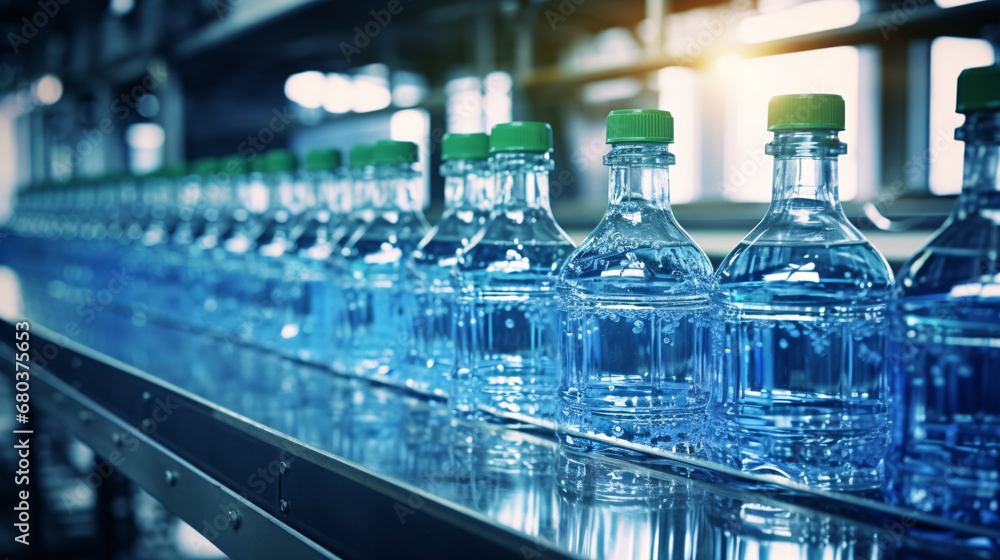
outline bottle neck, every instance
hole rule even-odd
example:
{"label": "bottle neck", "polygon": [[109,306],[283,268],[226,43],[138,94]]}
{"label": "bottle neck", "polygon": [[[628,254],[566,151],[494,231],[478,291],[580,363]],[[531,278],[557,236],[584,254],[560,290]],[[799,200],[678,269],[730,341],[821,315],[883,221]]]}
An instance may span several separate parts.
{"label": "bottle neck", "polygon": [[315,193],[311,186],[302,181],[298,180],[293,171],[278,171],[270,174],[272,196],[271,201],[271,209],[276,210],[282,210],[294,216],[301,214],[308,208],[315,204]]}
{"label": "bottle neck", "polygon": [[328,211],[334,214],[343,214],[350,210],[351,198],[344,175],[340,170],[318,170],[309,172],[306,182],[312,185],[317,203],[316,207],[317,211]]}
{"label": "bottle neck", "polygon": [[776,131],[772,142],[766,145],[766,153],[774,157],[773,189],[771,211],[783,210],[792,204],[806,204],[811,207],[824,207],[835,209],[840,207],[838,188],[838,156],[846,154],[846,144],[840,141],[837,132],[833,130]]}
{"label": "bottle neck", "polygon": [[375,176],[375,167],[370,165],[351,169],[352,181],[351,195],[353,211],[369,211],[375,207],[375,199],[379,198],[378,193],[377,182]]}
{"label": "bottle neck", "polygon": [[610,167],[609,198],[609,212],[623,213],[626,217],[635,214],[637,223],[642,218],[636,213],[646,210],[670,211],[670,195],[669,166],[675,164],[675,156],[669,152],[669,145],[664,143],[625,144],[624,143],[612,144],[611,150],[604,158],[604,164]]}
{"label": "bottle neck", "polygon": [[208,176],[203,178],[202,195],[203,203],[210,207],[225,210],[232,210],[236,201],[233,192],[232,182],[228,179],[219,179],[213,176]]}
{"label": "bottle neck", "polygon": [[441,165],[440,171],[445,180],[445,209],[454,211],[461,210],[490,210],[493,203],[493,188],[487,160],[450,160]]}
{"label": "bottle neck", "polygon": [[536,209],[550,212],[549,193],[549,179],[548,174],[555,166],[548,153],[528,152],[502,152],[494,155],[490,160],[490,169],[495,178],[496,190],[499,194],[494,210],[527,209]]}
{"label": "bottle neck", "polygon": [[203,200],[201,182],[199,177],[189,177],[178,179],[179,183],[177,186],[178,192],[178,197],[177,199],[181,218],[185,220],[189,220],[193,218],[197,212],[199,206]]}
{"label": "bottle neck", "polygon": [[378,179],[377,197],[373,201],[376,208],[382,211],[411,212],[419,212],[420,209],[415,197],[416,190],[419,186],[421,175],[412,164],[383,164],[378,166],[376,172]]}
{"label": "bottle neck", "polygon": [[961,199],[963,203],[986,204],[995,204],[999,201],[994,195],[1000,192],[1000,111],[978,111],[967,114],[965,123],[956,130],[955,138],[965,142],[963,187]]}

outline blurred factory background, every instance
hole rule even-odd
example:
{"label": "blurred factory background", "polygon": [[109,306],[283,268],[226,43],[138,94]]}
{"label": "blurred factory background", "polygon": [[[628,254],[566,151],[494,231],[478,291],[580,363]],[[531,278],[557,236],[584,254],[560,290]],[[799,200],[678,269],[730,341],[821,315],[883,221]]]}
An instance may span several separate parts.
{"label": "blurred factory background", "polygon": [[[604,119],[610,108],[659,107],[674,112],[677,132],[672,194],[680,220],[713,257],[723,256],[759,218],[770,195],[770,160],[764,155],[766,102],[770,95],[800,91],[841,93],[847,101],[847,156],[842,159],[841,194],[850,215],[873,232],[874,242],[896,263],[909,256],[944,217],[961,185],[962,148],[952,135],[962,118],[954,113],[955,79],[963,68],[993,63],[1000,26],[998,0],[636,0],[627,2],[604,0],[377,0],[362,2],[315,0],[3,0],[1,4],[4,42],[0,56],[0,216],[8,214],[14,189],[31,182],[128,172],[142,174],[179,161],[238,153],[250,158],[270,148],[287,147],[302,153],[315,146],[341,147],[385,137],[419,142],[425,169],[434,172],[439,162],[436,142],[444,132],[475,132],[512,119],[550,121],[556,133],[553,211],[568,230],[583,235],[598,221],[606,202],[606,172],[602,165]],[[442,181],[428,171],[426,199],[432,219],[442,199]],[[880,231],[915,230],[926,233],[881,237]]]}

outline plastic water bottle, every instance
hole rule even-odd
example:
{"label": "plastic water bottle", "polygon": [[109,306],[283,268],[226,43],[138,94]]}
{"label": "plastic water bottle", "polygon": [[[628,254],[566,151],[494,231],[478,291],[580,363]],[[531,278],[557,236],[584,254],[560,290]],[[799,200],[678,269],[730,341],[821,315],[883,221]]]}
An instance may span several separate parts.
{"label": "plastic water bottle", "polygon": [[885,317],[893,276],[885,260],[848,220],[838,200],[837,157],[847,152],[837,133],[844,128],[844,101],[838,94],[776,95],[768,105],[768,129],[775,134],[765,151],[774,157],[774,188],[771,206],[763,219],[726,258],[715,273],[713,346],[718,350],[712,400],[709,408],[712,431],[708,436],[716,458],[747,472],[775,475],[818,487],[858,490],[876,488],[883,477],[885,452],[889,444],[886,355],[889,320]]}
{"label": "plastic water bottle", "polygon": [[560,332],[556,299],[556,277],[563,262],[574,249],[573,243],[556,222],[549,207],[548,174],[554,165],[551,158],[552,132],[548,124],[539,122],[515,122],[496,125],[490,135],[491,167],[498,193],[497,202],[485,227],[461,254],[455,270],[458,301],[456,332],[457,360],[450,399],[453,411],[460,416],[484,419],[497,412],[551,422],[555,416],[556,394],[559,382],[559,344]]}
{"label": "plastic water bottle", "polygon": [[442,163],[440,171],[445,180],[445,209],[440,219],[419,244],[410,263],[409,277],[410,345],[406,359],[407,385],[419,391],[443,396],[448,394],[455,353],[452,316],[455,310],[455,294],[452,284],[452,268],[456,265],[460,251],[468,246],[473,238],[484,226],[493,204],[493,186],[488,167],[489,146],[487,134],[446,134],[442,140]]}
{"label": "plastic water bottle", "polygon": [[199,241],[217,222],[225,204],[223,187],[212,179],[218,168],[218,161],[214,158],[203,158],[193,162],[190,174],[182,180],[180,185],[181,221],[171,237],[172,250],[169,254],[172,275],[168,281],[172,284],[170,291],[174,296],[170,311],[177,322],[197,328],[204,328],[206,324],[208,293],[206,289],[206,252]]}
{"label": "plastic water bottle", "polygon": [[[252,216],[245,204],[242,191],[245,187],[248,162],[242,155],[219,158],[216,171],[209,176],[208,189],[213,192],[212,197],[218,201],[218,207],[213,219],[208,221],[204,230],[195,242],[198,257],[197,266],[202,267],[202,288],[204,292],[203,308],[208,326],[214,329],[224,324],[227,314],[231,315],[232,309],[224,309],[221,293],[226,290],[221,273],[226,255],[225,244],[238,233]],[[208,217],[214,216],[210,211]]]}
{"label": "plastic water bottle", "polygon": [[899,502],[919,510],[991,526],[1000,524],[1000,297],[1000,180],[1000,66],[964,70],[958,81],[957,111],[966,115],[965,123],[956,131],[956,138],[965,142],[964,185],[951,216],[934,238],[901,269],[895,291],[893,340],[894,452],[890,461],[889,495]]}
{"label": "plastic water bottle", "polygon": [[265,155],[265,183],[270,191],[269,219],[255,242],[256,248],[250,259],[250,271],[254,278],[250,301],[243,311],[243,329],[252,343],[271,349],[280,348],[282,339],[281,332],[284,325],[282,311],[290,305],[290,283],[285,276],[287,258],[299,231],[298,222],[305,210],[315,202],[312,189],[300,181],[297,175],[298,161],[295,155],[287,150],[272,150]]}
{"label": "plastic water bottle", "polygon": [[136,299],[132,306],[137,317],[152,317],[158,320],[172,319],[176,316],[170,312],[175,303],[171,298],[172,265],[174,261],[171,257],[171,240],[182,221],[180,190],[177,185],[187,174],[187,165],[179,163],[167,167],[147,177],[143,184],[143,199],[149,208],[149,220],[139,241],[140,250],[135,252],[127,267],[141,272],[137,279]]}
{"label": "plastic water bottle", "polygon": [[277,203],[272,204],[272,196],[265,182],[265,157],[257,154],[243,165],[227,162],[231,179],[234,183],[235,193],[245,214],[238,210],[233,214],[236,219],[233,228],[220,243],[221,254],[214,258],[215,268],[212,281],[214,296],[218,305],[218,319],[216,323],[224,333],[246,341],[253,332],[244,322],[244,311],[258,295],[260,289],[255,278],[247,273],[257,248],[257,240],[277,209]]}
{"label": "plastic water bottle", "polygon": [[[673,141],[673,118],[669,112],[654,110],[623,110],[611,112],[607,119],[607,142],[612,146],[604,161],[610,168],[609,206],[603,220],[567,261],[560,274],[560,303],[563,329],[559,427],[626,440],[676,452],[695,453],[702,451],[702,432],[709,395],[709,301],[712,267],[706,255],[677,223],[671,211],[669,195],[669,166],[675,162],[668,145]],[[590,450],[604,445],[560,431],[561,441],[573,449]]]}
{"label": "plastic water bottle", "polygon": [[415,203],[413,195],[421,182],[421,175],[415,167],[418,157],[416,143],[384,140],[377,143],[372,153],[372,161],[375,167],[378,186],[372,198],[374,216],[368,224],[354,232],[342,247],[343,260],[340,286],[342,295],[348,303],[350,372],[362,376],[385,377],[394,369],[407,343],[404,304],[405,286],[403,282],[406,263],[429,228],[421,209]]}
{"label": "plastic water bottle", "polygon": [[313,190],[314,205],[305,212],[289,253],[291,258],[287,259],[285,277],[290,281],[289,304],[285,310],[285,321],[281,328],[283,343],[283,353],[307,361],[325,365],[329,364],[333,299],[332,276],[329,263],[337,241],[343,236],[347,214],[350,208],[349,184],[341,166],[341,154],[337,149],[313,149],[306,155],[306,167],[300,179],[305,186]]}
{"label": "plastic water bottle", "polygon": [[346,264],[345,257],[351,255],[351,250],[345,247],[353,238],[355,234],[363,230],[374,219],[376,212],[374,200],[378,184],[375,178],[375,167],[372,161],[374,145],[360,144],[352,147],[349,152],[349,165],[348,176],[350,195],[350,211],[344,223],[341,237],[335,240],[331,258],[326,262],[332,278],[333,292],[339,295],[331,300],[328,310],[328,325],[330,329],[329,358],[328,365],[337,371],[346,373],[351,367],[351,326],[349,314],[352,303],[342,296],[344,291],[350,289],[350,278],[345,269]]}

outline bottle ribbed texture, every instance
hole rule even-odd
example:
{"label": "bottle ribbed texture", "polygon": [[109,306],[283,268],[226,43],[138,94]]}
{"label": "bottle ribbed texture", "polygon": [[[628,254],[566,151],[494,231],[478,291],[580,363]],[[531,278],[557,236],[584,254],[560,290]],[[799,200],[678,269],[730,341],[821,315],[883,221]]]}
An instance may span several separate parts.
{"label": "bottle ribbed texture", "polygon": [[265,157],[265,167],[267,171],[291,171],[297,169],[298,163],[296,156],[290,150],[274,150],[267,153]]}
{"label": "bottle ribbed texture", "polygon": [[372,154],[374,147],[371,145],[362,145],[354,145],[349,152],[349,163],[351,167],[356,168],[364,167],[372,163]]}
{"label": "bottle ribbed texture", "polygon": [[340,167],[342,163],[342,156],[339,150],[326,148],[319,148],[308,151],[306,158],[306,168],[313,171],[320,170],[332,170]]}
{"label": "bottle ribbed texture", "polygon": [[845,130],[845,107],[843,98],[835,94],[792,94],[771,97],[768,107],[768,131],[803,129],[824,129]]}
{"label": "bottle ribbed texture", "polygon": [[372,153],[372,162],[378,164],[413,163],[417,161],[417,154],[418,150],[416,144],[412,142],[384,140],[380,140],[375,146]]}
{"label": "bottle ribbed texture", "polygon": [[489,154],[489,138],[485,133],[457,134],[450,133],[443,136],[442,143],[442,160],[466,159],[477,160],[487,159]]}
{"label": "bottle ribbed texture", "polygon": [[673,118],[670,112],[659,110],[633,109],[611,111],[606,119],[606,143],[648,142],[669,143],[674,142],[674,127]]}
{"label": "bottle ribbed texture", "polygon": [[521,121],[495,125],[489,139],[490,153],[501,152],[515,152],[519,151],[538,152],[546,152],[552,150],[553,143],[551,127],[546,123]]}

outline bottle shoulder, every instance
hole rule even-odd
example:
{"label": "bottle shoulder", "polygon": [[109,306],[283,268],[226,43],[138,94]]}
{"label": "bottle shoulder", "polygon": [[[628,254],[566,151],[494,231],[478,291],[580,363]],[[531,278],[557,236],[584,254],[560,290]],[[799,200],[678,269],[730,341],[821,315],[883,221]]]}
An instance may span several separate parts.
{"label": "bottle shoulder", "polygon": [[433,252],[436,245],[450,245],[457,242],[467,246],[471,241],[484,227],[488,218],[488,213],[476,211],[449,211],[443,215],[435,225],[429,229],[418,245],[418,249],[427,252]]}
{"label": "bottle shoulder", "polygon": [[727,256],[713,276],[714,290],[712,296],[722,303],[776,302],[838,305],[844,303],[884,303],[889,298],[893,284],[893,274],[884,258],[869,242],[864,240],[829,244],[743,242]]}
{"label": "bottle shoulder", "polygon": [[548,211],[537,208],[528,208],[518,209],[508,208],[494,210],[487,219],[481,233],[477,238],[492,243],[508,242],[565,245],[573,246],[573,242]]}
{"label": "bottle shoulder", "polygon": [[1000,220],[980,213],[973,213],[966,215],[954,215],[939,229],[928,243],[900,268],[894,295],[901,298],[968,298],[980,300],[987,299],[1000,301]]}
{"label": "bottle shoulder", "polygon": [[783,243],[796,244],[819,244],[828,245],[866,242],[864,235],[852,224],[839,205],[830,206],[818,201],[807,199],[795,199],[783,202],[779,207],[772,206],[758,225],[744,238],[744,242],[749,243],[779,244]]}
{"label": "bottle shoulder", "polygon": [[346,246],[350,247],[358,243],[386,242],[393,243],[401,242],[415,245],[426,233],[429,227],[422,215],[417,213],[392,211],[378,213],[370,220],[359,226],[350,237]]}
{"label": "bottle shoulder", "polygon": [[670,220],[658,222],[628,223],[606,217],[586,240],[574,251],[560,271],[560,281],[564,288],[584,292],[627,295],[643,290],[661,293],[706,293],[710,288],[712,266],[706,255],[682,229]]}
{"label": "bottle shoulder", "polygon": [[514,260],[521,261],[525,259],[544,268],[549,268],[555,263],[560,265],[576,246],[548,212],[542,210],[527,209],[493,211],[481,231],[475,235],[468,247],[464,250],[460,265],[467,268],[483,268],[498,260],[505,261]]}

